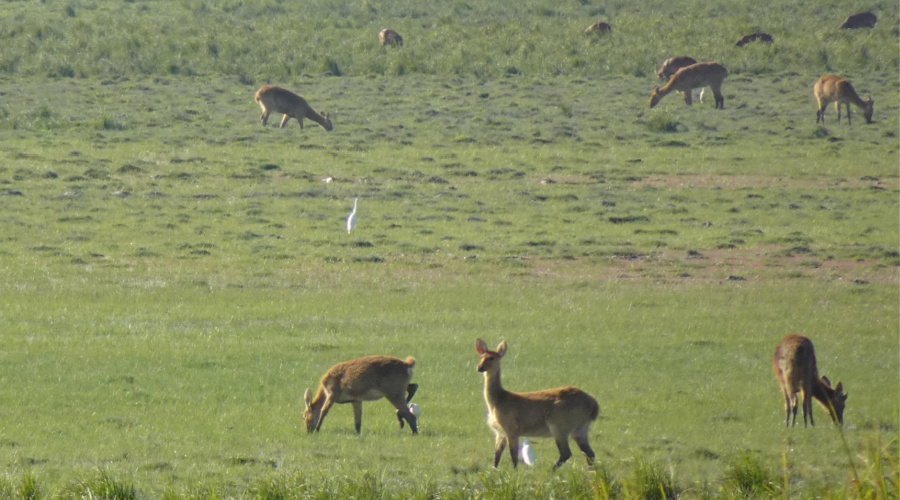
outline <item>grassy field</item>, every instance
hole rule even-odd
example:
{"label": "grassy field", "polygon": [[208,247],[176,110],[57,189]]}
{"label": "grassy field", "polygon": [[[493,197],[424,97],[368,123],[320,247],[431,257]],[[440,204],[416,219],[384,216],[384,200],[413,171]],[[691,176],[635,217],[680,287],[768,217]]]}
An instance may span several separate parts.
{"label": "grassy field", "polygon": [[[897,5],[869,4],[881,20],[875,30],[842,33],[834,28],[849,14],[836,3],[785,2],[773,11],[731,3],[545,4],[374,2],[185,1],[61,2],[7,2],[0,21],[0,200],[0,455],[0,498],[745,498],[898,498],[900,405],[900,212]],[[504,385],[520,391],[574,384],[597,397],[602,409],[590,435],[599,463],[588,468],[580,455],[556,472],[554,443],[536,441],[537,467],[512,470],[508,455],[495,472],[474,343],[479,336],[492,345],[508,340]],[[350,407],[333,408],[319,435],[304,434],[302,394],[334,363],[368,354],[415,356],[422,434],[400,430],[386,401],[365,404],[361,437],[354,434]],[[844,430],[838,433],[818,405],[816,428],[784,430],[783,400],[771,371],[771,353],[784,334],[803,331],[816,343],[820,371],[849,392]],[[688,107],[675,94],[647,109],[659,62],[683,52],[728,66],[723,112],[708,102]],[[261,127],[253,92],[269,81],[293,89],[333,117],[332,133],[314,124]],[[812,84],[826,71],[850,77],[860,94],[875,99],[875,122],[867,125],[855,107],[851,127],[829,107],[825,125],[816,124]],[[755,29],[775,34],[774,46],[732,47],[738,37]],[[383,51],[373,37],[388,25],[405,35],[403,49]],[[588,40],[580,31],[597,19],[613,24],[611,35]],[[355,197],[359,197],[359,225],[348,235],[344,224]]]}

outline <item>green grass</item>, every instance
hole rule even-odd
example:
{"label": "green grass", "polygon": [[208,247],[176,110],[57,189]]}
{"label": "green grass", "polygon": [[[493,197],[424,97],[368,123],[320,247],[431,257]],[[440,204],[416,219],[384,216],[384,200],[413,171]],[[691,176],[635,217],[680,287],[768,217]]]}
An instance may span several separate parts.
{"label": "green grass", "polygon": [[[872,5],[881,20],[875,31],[838,32],[844,7],[794,2],[760,8],[724,2],[547,5],[541,2],[416,4],[252,1],[60,2],[8,2],[0,18],[0,146],[0,457],[0,498],[744,498],[897,498],[900,361],[898,147],[896,4]],[[574,384],[597,397],[602,411],[590,434],[599,462],[590,469],[579,454],[555,473],[555,444],[538,440],[538,466],[512,471],[508,455],[495,472],[473,339],[510,342],[503,382],[520,391]],[[386,401],[364,404],[362,436],[354,435],[350,407],[333,408],[318,436],[302,432],[302,396],[333,363],[368,354],[416,357],[417,402],[423,411],[419,437],[400,429]],[[784,430],[783,401],[771,371],[771,353],[784,334],[802,331],[814,340],[821,372],[849,392],[843,433],[836,431],[817,405],[818,428]],[[681,52],[726,64],[725,110],[672,96],[647,109],[658,63]],[[829,121],[816,125],[812,84],[825,71],[841,73],[876,101],[874,124]],[[330,112],[335,129],[261,126],[253,93],[269,81],[300,91],[316,110]],[[405,36],[404,48],[382,51],[374,34],[389,25]],[[770,31],[776,45],[733,48],[741,33]],[[599,19],[613,24],[611,35],[587,40],[580,31]],[[343,224],[358,195],[360,223],[349,236]]]}

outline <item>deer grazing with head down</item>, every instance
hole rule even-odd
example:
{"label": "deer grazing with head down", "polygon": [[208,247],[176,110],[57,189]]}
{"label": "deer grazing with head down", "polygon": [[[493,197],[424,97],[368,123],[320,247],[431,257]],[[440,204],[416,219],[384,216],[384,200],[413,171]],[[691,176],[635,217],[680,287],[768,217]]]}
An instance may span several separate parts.
{"label": "deer grazing with head down", "polygon": [[840,382],[834,388],[826,377],[819,378],[813,344],[809,339],[801,335],[793,334],[785,337],[776,348],[773,359],[773,370],[782,389],[785,400],[786,418],[786,426],[791,427],[795,425],[799,402],[798,393],[802,394],[804,427],[809,416],[809,424],[814,425],[812,410],[812,399],[814,398],[826,408],[833,422],[837,425],[843,425],[843,416],[847,394],[842,393],[843,387]]}
{"label": "deer grazing with head down", "polygon": [[397,410],[397,417],[402,429],[405,420],[409,424],[413,434],[418,434],[417,419],[407,406],[418,388],[417,384],[411,384],[415,360],[410,357],[405,360],[382,356],[369,356],[337,364],[328,370],[322,378],[317,393],[313,399],[308,388],[304,395],[305,408],[303,417],[308,434],[319,431],[326,416],[332,405],[350,403],[354,409],[355,429],[358,435],[361,431],[362,402],[378,400],[384,396]]}
{"label": "deer grazing with head down", "polygon": [[327,131],[334,129],[327,113],[317,113],[307,102],[304,98],[290,91],[276,86],[266,85],[259,89],[255,96],[255,100],[262,109],[261,122],[264,127],[267,123],[269,115],[272,111],[284,114],[280,125],[282,129],[290,118],[295,118],[303,130],[303,119],[307,118],[319,124]]}
{"label": "deer grazing with head down", "polygon": [[851,116],[850,105],[853,104],[862,109],[867,123],[872,123],[872,117],[874,110],[874,102],[870,96],[865,101],[859,97],[851,83],[847,80],[834,75],[824,75],[814,84],[814,92],[817,102],[817,123],[821,121],[824,125],[824,113],[829,103],[834,102],[838,117],[838,124],[840,123],[841,113],[841,103],[846,105],[848,125],[851,125]]}
{"label": "deer grazing with head down", "polygon": [[728,75],[727,69],[720,64],[713,62],[703,62],[684,67],[675,72],[664,87],[655,87],[650,100],[650,108],[655,107],[663,97],[674,91],[683,92],[685,104],[692,105],[691,91],[696,88],[710,87],[715,98],[715,109],[724,109],[724,97],[721,92],[721,87],[724,80]]}
{"label": "deer grazing with head down", "polygon": [[877,22],[877,17],[874,13],[868,12],[864,12],[851,15],[839,26],[839,29],[849,29],[870,28],[874,28]]}
{"label": "deer grazing with head down", "polygon": [[379,41],[382,47],[392,46],[403,47],[403,39],[397,32],[392,29],[383,29],[378,35]]}
{"label": "deer grazing with head down", "polygon": [[488,411],[488,424],[495,433],[495,444],[494,467],[498,467],[504,450],[508,446],[514,469],[519,462],[519,437],[554,437],[560,456],[554,468],[558,468],[572,456],[569,441],[571,436],[587,457],[588,464],[592,465],[595,455],[589,444],[589,426],[598,418],[600,409],[596,399],[576,387],[565,387],[534,392],[518,393],[508,391],[502,386],[500,362],[507,351],[507,342],[502,342],[495,351],[490,351],[484,341],[477,338],[476,351],[482,357],[477,370],[485,375],[484,396]]}

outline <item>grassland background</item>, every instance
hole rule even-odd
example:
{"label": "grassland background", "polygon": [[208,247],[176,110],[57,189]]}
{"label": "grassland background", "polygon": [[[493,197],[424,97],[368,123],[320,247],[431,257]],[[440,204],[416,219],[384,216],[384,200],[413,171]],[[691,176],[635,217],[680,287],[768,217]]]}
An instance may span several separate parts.
{"label": "grassland background", "polygon": [[[636,492],[636,467],[647,460],[672,476],[684,497],[736,496],[733,471],[748,457],[765,467],[766,496],[855,496],[851,466],[896,480],[900,376],[898,256],[898,7],[895,2],[844,3],[793,1],[770,5],[735,2],[352,2],[46,1],[5,2],[0,14],[0,270],[0,458],[3,496],[22,496],[30,480],[44,496],[87,496],[98,474],[135,487],[138,497],[310,496],[589,497],[598,477],[578,456],[560,472],[549,471],[556,448],[547,440],[537,442],[538,468],[492,471],[492,438],[485,424],[474,339],[511,342],[504,380],[514,391],[575,384],[599,398],[603,414],[591,432],[601,466]],[[423,434],[399,430],[387,402],[365,404],[362,437],[353,434],[350,408],[335,407],[318,436],[302,433],[301,395],[334,362],[374,353],[416,357]],[[784,334],[803,331],[816,342],[821,371],[849,391],[844,444],[819,406],[815,429],[784,430],[782,402],[770,366],[771,351]],[[681,53],[726,64],[725,111],[670,96],[655,110],[645,109],[660,61]],[[332,115],[335,130],[260,127],[253,92],[269,81],[292,88]],[[824,126],[816,125],[812,83],[824,72],[840,73],[875,100],[875,123],[837,124],[831,107]],[[881,19],[875,30],[841,32],[835,28],[850,12],[872,9]],[[388,25],[406,37],[402,50],[382,50],[374,36]],[[774,46],[733,47],[740,36],[756,29],[774,34]],[[598,19],[614,25],[610,36],[586,39],[581,30]],[[360,196],[360,222],[352,236],[342,226],[355,196]],[[867,462],[880,453],[894,461],[884,469]]]}

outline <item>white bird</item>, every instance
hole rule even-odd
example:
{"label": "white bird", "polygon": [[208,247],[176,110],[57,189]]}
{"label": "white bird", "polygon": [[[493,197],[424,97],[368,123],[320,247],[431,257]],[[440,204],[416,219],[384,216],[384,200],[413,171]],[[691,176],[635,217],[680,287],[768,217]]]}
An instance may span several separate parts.
{"label": "white bird", "polygon": [[354,203],[353,208],[347,219],[346,226],[347,224],[347,232],[349,235],[355,227],[357,222],[357,216],[356,214],[358,197],[354,199]]}
{"label": "white bird", "polygon": [[535,463],[536,455],[531,443],[528,439],[524,439],[520,451],[521,458],[524,463],[529,466],[533,466]]}
{"label": "white bird", "polygon": [[408,408],[410,411],[417,419],[420,418],[421,412],[420,408],[419,407],[416,403],[411,403]]}

